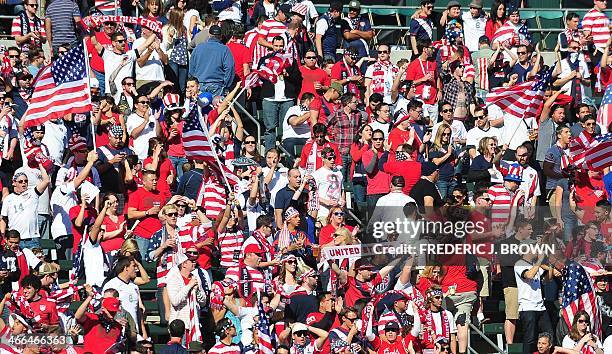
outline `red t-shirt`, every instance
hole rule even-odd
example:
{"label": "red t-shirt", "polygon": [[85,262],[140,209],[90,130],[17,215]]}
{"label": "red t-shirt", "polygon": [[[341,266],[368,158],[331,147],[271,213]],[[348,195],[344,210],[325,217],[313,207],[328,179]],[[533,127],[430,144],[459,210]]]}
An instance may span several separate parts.
{"label": "red t-shirt", "polygon": [[309,104],[309,109],[313,111],[319,111],[319,115],[317,121],[319,123],[327,124],[327,117],[332,115],[337,109],[337,106],[332,102],[327,101],[324,96],[320,96],[320,99],[315,99]]}
{"label": "red t-shirt", "polygon": [[433,79],[429,81],[423,82],[415,86],[415,94],[419,97],[427,104],[434,104],[437,99],[437,88],[436,79],[438,75],[436,62],[428,61],[423,62],[418,58],[409,64],[406,73],[406,80],[414,81],[419,80],[424,77],[426,73],[433,73]]}
{"label": "red t-shirt", "polygon": [[59,319],[56,304],[52,302],[41,296],[41,298],[37,301],[31,301],[30,305],[33,311],[36,315],[40,315],[40,321],[37,323],[48,325],[59,325]]}
{"label": "red t-shirt", "polygon": [[[331,78],[335,80],[344,80],[351,76],[358,75],[361,73],[356,68],[350,72],[343,60],[334,64],[331,70]],[[358,99],[361,100],[361,93],[356,83],[352,81],[345,84],[345,92],[349,92],[355,94]],[[369,113],[366,108],[366,113],[370,114]]]}
{"label": "red t-shirt", "polygon": [[[398,128],[393,128],[389,134],[388,141],[391,146],[391,151],[396,151],[397,147],[408,142],[410,139],[411,129],[405,131]],[[415,131],[412,145],[415,151],[413,155],[416,156],[417,151],[420,146],[419,140]]]}
{"label": "red t-shirt", "polygon": [[[379,170],[376,164],[372,173],[367,173],[367,195],[382,194],[387,194],[390,190],[390,186],[391,176],[387,173]],[[374,158],[374,154],[372,150],[368,150],[362,154],[362,162],[364,166],[368,166],[373,158]],[[382,157],[382,152],[378,152],[378,158]]]}
{"label": "red t-shirt", "polygon": [[105,354],[109,348],[118,342],[121,336],[122,328],[119,324],[115,323],[112,325],[108,333],[102,325],[98,318],[98,315],[91,313],[85,313],[85,317],[78,321],[82,325],[84,334],[84,352],[90,352],[94,354]]}
{"label": "red t-shirt", "polygon": [[407,354],[406,350],[405,350],[402,336],[398,335],[396,340],[392,343],[387,342],[382,340],[378,337],[377,337],[371,342],[379,354]]}
{"label": "red t-shirt", "polygon": [[[203,269],[210,269],[212,265],[212,246],[205,246],[198,249],[199,254],[198,261],[198,265]],[[200,239],[195,240],[195,244],[201,242],[207,239],[215,239],[215,231],[211,228],[204,232],[204,236]]]}
{"label": "red t-shirt", "polygon": [[330,82],[330,78],[324,70],[320,68],[316,67],[313,69],[308,68],[305,66],[300,66],[299,69],[302,74],[303,79],[300,93],[298,99],[300,99],[304,92],[309,92],[315,95],[315,97],[319,97],[319,93],[315,89],[314,83],[317,82],[324,86],[329,86]]}
{"label": "red t-shirt", "polygon": [[412,188],[419,180],[421,176],[421,163],[417,161],[397,161],[395,158],[395,154],[390,154],[389,159],[383,166],[384,171],[392,176],[403,176],[405,181],[405,185],[402,191],[404,194],[409,195]]}
{"label": "red t-shirt", "polygon": [[[118,235],[111,239],[103,241],[101,241],[101,246],[104,252],[108,252],[120,249],[124,241],[125,230]],[[104,226],[107,233],[113,232],[121,228],[122,224],[125,220],[124,215],[118,215],[117,222],[113,222],[107,215],[103,220],[102,226]]]}
{"label": "red t-shirt", "polygon": [[73,254],[76,254],[77,251],[82,239],[85,226],[93,224],[97,215],[96,210],[90,207],[87,207],[84,212],[83,227],[77,227],[74,222],[80,212],[81,206],[77,205],[72,207],[69,211],[69,216],[71,220],[73,237]]}
{"label": "red t-shirt", "polygon": [[[156,170],[158,177],[157,189],[163,194],[164,198],[169,199],[172,195],[170,190],[170,186],[167,182],[167,179],[170,174],[177,175],[174,167],[169,159],[164,159],[159,162]],[[148,164],[152,162],[152,157],[147,157],[142,163],[144,170]]]}
{"label": "red t-shirt", "polygon": [[[317,146],[316,156],[314,169],[311,171],[315,171],[320,168],[321,168],[323,164],[321,156],[321,151],[326,147],[330,147],[334,150],[336,158],[336,165],[342,165],[341,155],[336,144],[326,141],[323,146]],[[309,161],[309,157],[311,153],[314,142],[309,140],[304,146],[301,153],[301,159],[299,165],[302,168],[307,168],[311,170],[312,166],[308,166]]]}
{"label": "red t-shirt", "polygon": [[168,156],[179,157],[185,157],[185,153],[183,145],[182,137],[183,131],[184,121],[180,121],[177,125],[178,134],[171,139],[168,139],[170,131],[166,124],[162,124],[162,128],[163,134],[166,138],[167,146],[167,150]]}
{"label": "red t-shirt", "polygon": [[600,69],[600,81],[602,89],[602,91],[605,91],[606,87],[611,83],[612,83],[612,69],[607,66]]}
{"label": "red t-shirt", "polygon": [[[159,202],[161,208],[166,204],[166,199],[162,193],[158,191],[149,192],[143,186],[130,195],[128,203],[128,208],[134,208],[138,211],[146,211],[154,206],[153,202]],[[134,234],[143,238],[150,239],[154,233],[161,229],[161,223],[156,215],[149,215],[142,218],[134,230]]]}
{"label": "red t-shirt", "polygon": [[231,41],[226,44],[232,54],[234,60],[235,72],[242,82],[245,78],[243,67],[243,64],[248,64],[249,67],[251,67],[252,61],[252,55],[251,50],[243,44],[235,41]]}
{"label": "red t-shirt", "polygon": [[460,254],[458,255],[451,255],[445,260],[443,264],[447,264],[444,278],[442,280],[441,284],[445,293],[448,289],[448,286],[455,285],[456,283],[456,292],[459,293],[475,291],[477,290],[477,282],[466,277],[465,255]]}

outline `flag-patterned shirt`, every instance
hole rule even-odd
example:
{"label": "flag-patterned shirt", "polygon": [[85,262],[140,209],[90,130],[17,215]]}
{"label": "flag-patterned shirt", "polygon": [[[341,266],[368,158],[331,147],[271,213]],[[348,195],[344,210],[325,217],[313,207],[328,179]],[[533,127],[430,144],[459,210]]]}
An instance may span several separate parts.
{"label": "flag-patterned shirt", "polygon": [[[40,38],[46,38],[46,32],[43,19],[38,19],[36,16],[33,18],[28,17],[28,27],[31,33],[32,32],[36,31],[40,32]],[[17,36],[26,35],[22,33],[22,15],[13,19],[11,29],[11,36],[15,37]],[[29,42],[26,42],[21,45],[21,50],[24,52],[28,52],[30,47],[41,46],[42,44],[40,40],[31,39]]]}
{"label": "flag-patterned shirt", "polygon": [[491,220],[493,224],[507,224],[509,220],[511,208],[513,197],[503,184],[492,185],[488,190],[488,193],[491,199],[492,204],[491,209]]}
{"label": "flag-patterned shirt", "polygon": [[218,243],[221,253],[221,258],[220,263],[221,267],[228,268],[239,265],[238,264],[240,257],[241,246],[244,241],[243,234],[241,230],[237,230],[231,231],[226,229],[225,231],[219,233],[217,239]]}

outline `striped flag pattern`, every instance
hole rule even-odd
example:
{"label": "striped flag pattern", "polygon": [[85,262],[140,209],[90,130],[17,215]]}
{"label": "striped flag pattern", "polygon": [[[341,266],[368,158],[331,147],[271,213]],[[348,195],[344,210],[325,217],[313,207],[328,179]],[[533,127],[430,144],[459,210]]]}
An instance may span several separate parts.
{"label": "striped flag pattern", "polygon": [[597,117],[597,123],[604,127],[606,130],[612,122],[611,116],[612,114],[611,106],[612,102],[612,85],[608,85],[605,91]]}
{"label": "striped flag pattern", "polygon": [[579,168],[587,169],[585,158],[586,153],[590,145],[594,138],[587,132],[583,130],[579,136],[571,138],[569,147],[570,157],[571,164]]}
{"label": "striped flag pattern", "polygon": [[562,312],[562,316],[569,328],[571,328],[574,316],[578,310],[583,310],[588,313],[591,320],[591,327],[594,334],[601,337],[601,320],[598,309],[596,295],[591,281],[588,274],[582,266],[574,261],[570,261],[563,270],[562,274],[563,290],[561,302]]}
{"label": "striped flag pattern", "polygon": [[274,55],[266,59],[265,60],[264,65],[260,65],[258,69],[253,71],[261,78],[265,79],[269,81],[274,85],[278,80],[279,76],[283,71],[283,70],[292,65],[293,59],[290,53],[284,53],[276,52]]}
{"label": "striped flag pattern", "polygon": [[263,307],[263,303],[260,301],[258,301],[258,314],[259,320],[257,326],[258,326],[259,342],[258,354],[273,354],[274,352],[271,334],[270,333],[270,324],[266,313]]}
{"label": "striped flag pattern", "polygon": [[25,114],[24,127],[39,125],[51,119],[58,118],[70,113],[83,113],[90,112],[92,107],[87,73],[85,65],[85,51],[83,43],[79,43],[70,49],[66,54],[55,61],[49,66],[42,69],[33,85],[34,90]]}
{"label": "striped flag pattern", "polygon": [[520,119],[535,117],[539,108],[543,103],[543,95],[552,74],[553,67],[548,70],[538,78],[508,88],[504,87],[494,88],[487,96],[487,104],[495,104],[512,117]]}
{"label": "striped flag pattern", "polygon": [[485,57],[481,58],[477,58],[478,73],[478,87],[482,90],[488,91],[489,89],[488,66],[488,61],[489,59]]}
{"label": "striped flag pattern", "polygon": [[607,167],[612,166],[612,133],[607,133],[607,134],[600,136],[595,137],[585,154],[585,158],[587,166],[592,170],[602,170]]}

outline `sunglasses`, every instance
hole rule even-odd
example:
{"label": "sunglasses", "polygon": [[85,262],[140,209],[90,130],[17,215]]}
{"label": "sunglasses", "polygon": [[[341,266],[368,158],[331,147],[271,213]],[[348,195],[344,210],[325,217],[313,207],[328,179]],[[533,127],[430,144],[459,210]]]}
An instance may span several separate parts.
{"label": "sunglasses", "polygon": [[444,113],[448,113],[452,112],[452,109],[445,109],[440,112]]}
{"label": "sunglasses", "polygon": [[523,51],[519,52],[516,53],[519,55],[524,55],[528,53],[524,51]]}
{"label": "sunglasses", "polygon": [[128,86],[132,86],[136,83],[132,82],[127,82],[123,85]]}
{"label": "sunglasses", "polygon": [[289,260],[285,262],[288,264],[297,264],[297,261],[295,260]]}
{"label": "sunglasses", "polygon": [[305,58],[305,59],[309,59],[314,60],[318,58],[315,56],[308,56],[306,57]]}
{"label": "sunglasses", "polygon": [[150,103],[150,101],[138,101],[138,103],[146,105],[149,105]]}
{"label": "sunglasses", "polygon": [[178,213],[176,212],[169,212],[171,213],[166,213],[166,216],[173,217],[177,217],[178,215]]}
{"label": "sunglasses", "polygon": [[28,4],[26,5],[34,8],[38,8],[38,4]]}
{"label": "sunglasses", "polygon": [[379,49],[378,54],[388,54],[391,52],[387,50],[380,50]]}
{"label": "sunglasses", "polygon": [[440,352],[450,352],[450,347],[448,346],[441,346],[440,348]]}
{"label": "sunglasses", "polygon": [[580,47],[578,46],[571,46],[568,48],[576,50],[580,49]]}
{"label": "sunglasses", "polygon": [[245,141],[244,144],[249,144],[249,145],[253,144],[253,145],[257,143],[254,141]]}
{"label": "sunglasses", "polygon": [[357,319],[357,317],[352,318],[346,317],[345,318],[346,320],[352,322],[356,321]]}
{"label": "sunglasses", "polygon": [[176,204],[176,207],[181,208],[185,208],[188,206],[184,204]]}
{"label": "sunglasses", "polygon": [[383,138],[372,138],[373,141],[382,141],[385,139]]}
{"label": "sunglasses", "polygon": [[343,216],[346,214],[343,212],[334,212],[333,215],[338,216]]}
{"label": "sunglasses", "polygon": [[486,201],[490,201],[491,199],[487,197],[480,197],[480,199],[482,199]]}
{"label": "sunglasses", "polygon": [[116,40],[117,43],[124,43],[125,41],[125,39],[120,39],[122,40]]}
{"label": "sunglasses", "polygon": [[326,157],[323,157],[328,160],[332,160],[332,161],[336,159],[336,156],[334,155],[330,155]]}
{"label": "sunglasses", "polygon": [[196,251],[189,251],[185,252],[187,255],[196,255],[200,254]]}
{"label": "sunglasses", "polygon": [[427,5],[426,8],[429,9],[433,9],[434,6],[432,5]]}
{"label": "sunglasses", "polygon": [[453,195],[454,198],[459,199],[464,198],[464,196],[462,195]]}
{"label": "sunglasses", "polygon": [[9,58],[19,58],[19,55],[9,55]]}
{"label": "sunglasses", "polygon": [[594,123],[587,123],[584,125],[589,126],[593,126],[596,124]]}
{"label": "sunglasses", "polygon": [[109,22],[105,23],[104,22],[104,26],[110,26],[115,27],[115,23]]}
{"label": "sunglasses", "polygon": [[293,334],[297,336],[298,337],[306,337],[308,333],[307,331],[298,331]]}
{"label": "sunglasses", "polygon": [[580,319],[576,322],[579,323],[583,324],[581,323],[587,323],[587,321],[582,319]]}
{"label": "sunglasses", "polygon": [[14,182],[19,183],[23,183],[27,184],[28,182],[28,180],[26,179],[24,180],[18,180]]}
{"label": "sunglasses", "polygon": [[449,136],[452,134],[450,133],[444,133],[440,136]]}

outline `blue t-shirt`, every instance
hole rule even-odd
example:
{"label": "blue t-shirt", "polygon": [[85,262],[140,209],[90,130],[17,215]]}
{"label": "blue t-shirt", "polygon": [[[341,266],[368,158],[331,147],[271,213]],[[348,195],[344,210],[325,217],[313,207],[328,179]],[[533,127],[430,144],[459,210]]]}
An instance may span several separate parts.
{"label": "blue t-shirt", "polygon": [[531,71],[533,67],[531,64],[526,68],[524,68],[521,64],[517,63],[516,63],[512,69],[510,74],[514,74],[514,73],[518,74],[518,79],[517,83],[522,83],[526,81],[527,81],[527,74]]}
{"label": "blue t-shirt", "polygon": [[[450,181],[454,176],[454,163],[453,163],[456,158],[455,152],[453,152],[450,157],[447,158],[439,167],[439,179],[442,181]],[[433,161],[434,158],[440,158],[446,154],[446,150],[442,151],[438,150],[439,151],[429,151],[429,161]]]}
{"label": "blue t-shirt", "polygon": [[[544,162],[548,162],[554,164],[553,171],[557,173],[561,173],[561,160],[563,153],[562,149],[558,145],[554,145],[549,148],[545,156]],[[549,190],[556,188],[563,179],[557,179],[548,177],[546,181],[546,189]]]}

